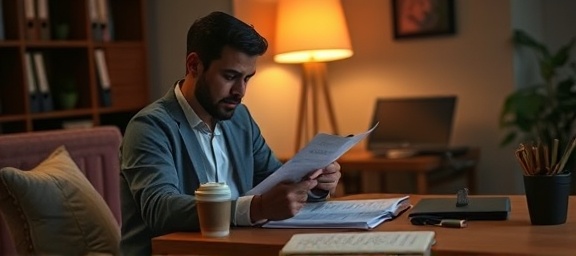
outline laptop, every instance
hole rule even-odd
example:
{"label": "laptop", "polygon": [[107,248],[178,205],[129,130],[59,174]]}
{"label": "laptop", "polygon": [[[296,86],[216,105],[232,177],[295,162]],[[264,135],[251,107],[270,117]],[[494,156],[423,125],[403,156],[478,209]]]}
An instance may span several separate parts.
{"label": "laptop", "polygon": [[455,155],[465,153],[468,148],[463,146],[450,146],[450,140],[452,129],[454,112],[457,104],[457,96],[450,95],[448,96],[435,96],[400,98],[380,98],[376,100],[371,126],[379,123],[375,130],[370,133],[367,140],[367,149],[375,155],[396,158],[407,157],[419,154],[440,154],[451,153]]}

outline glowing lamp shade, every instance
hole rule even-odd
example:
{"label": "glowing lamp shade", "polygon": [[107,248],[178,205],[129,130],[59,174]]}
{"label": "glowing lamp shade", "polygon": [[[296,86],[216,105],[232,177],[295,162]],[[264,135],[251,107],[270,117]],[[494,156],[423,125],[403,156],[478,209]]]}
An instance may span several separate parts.
{"label": "glowing lamp shade", "polygon": [[346,22],[340,0],[279,0],[278,3],[276,28],[275,53],[274,60],[279,63],[325,62],[342,59],[350,57],[353,53],[348,33]]}

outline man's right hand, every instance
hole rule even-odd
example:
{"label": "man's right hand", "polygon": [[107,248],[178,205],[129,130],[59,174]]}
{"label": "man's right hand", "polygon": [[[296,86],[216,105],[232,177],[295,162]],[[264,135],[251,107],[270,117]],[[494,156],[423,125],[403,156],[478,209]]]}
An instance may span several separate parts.
{"label": "man's right hand", "polygon": [[256,195],[252,200],[250,210],[251,219],[254,222],[265,219],[272,220],[283,220],[295,216],[303,207],[307,200],[308,192],[318,184],[316,180],[307,179],[296,183],[281,183],[271,189],[267,192],[261,195]]}

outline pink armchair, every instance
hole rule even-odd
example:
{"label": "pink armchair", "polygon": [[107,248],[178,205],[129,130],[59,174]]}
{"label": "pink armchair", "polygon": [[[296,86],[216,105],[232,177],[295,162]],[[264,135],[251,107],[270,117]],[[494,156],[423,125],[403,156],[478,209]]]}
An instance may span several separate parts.
{"label": "pink armchair", "polygon": [[[9,166],[25,170],[32,169],[54,151],[57,147],[64,145],[79,168],[85,175],[95,189],[101,195],[120,226],[121,221],[119,191],[119,176],[120,172],[119,161],[119,148],[121,140],[121,134],[118,128],[111,126],[101,126],[92,128],[65,130],[39,131],[35,132],[14,134],[0,135],[0,168]],[[6,224],[3,219],[0,223],[0,255],[15,255],[16,251]]]}

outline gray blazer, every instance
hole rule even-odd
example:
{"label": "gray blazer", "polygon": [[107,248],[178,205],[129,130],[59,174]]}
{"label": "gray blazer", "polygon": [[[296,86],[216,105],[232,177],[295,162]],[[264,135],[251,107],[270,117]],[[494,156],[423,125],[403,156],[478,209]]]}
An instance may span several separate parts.
{"label": "gray blazer", "polygon": [[[121,249],[124,255],[143,255],[151,253],[151,239],[156,236],[178,231],[198,231],[199,228],[194,191],[202,183],[209,182],[205,170],[208,162],[177,100],[173,88],[166,95],[142,110],[131,119],[126,129],[121,147],[121,173],[122,233]],[[231,119],[221,122],[224,137],[226,142],[233,168],[233,177],[238,187],[240,196],[244,194],[282,165],[266,143],[259,128],[244,105],[239,105]]]}

